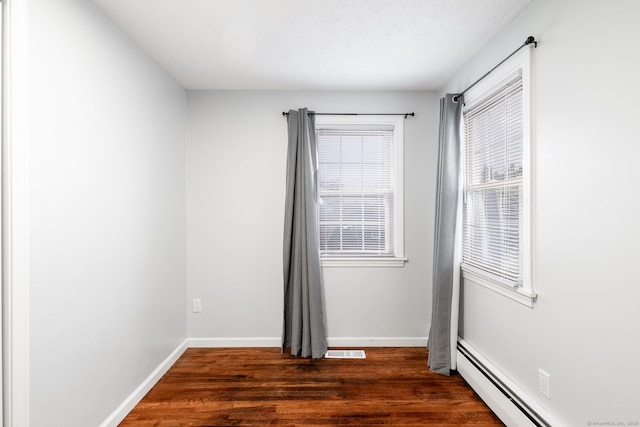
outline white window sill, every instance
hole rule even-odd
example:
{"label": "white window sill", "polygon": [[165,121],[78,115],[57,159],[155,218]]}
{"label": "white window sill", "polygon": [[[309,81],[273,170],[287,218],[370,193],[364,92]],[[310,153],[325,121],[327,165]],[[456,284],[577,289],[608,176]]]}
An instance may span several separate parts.
{"label": "white window sill", "polygon": [[406,258],[388,257],[322,257],[321,260],[322,267],[327,267],[331,268],[336,267],[373,267],[402,268],[407,260]]}
{"label": "white window sill", "polygon": [[489,289],[533,309],[537,294],[530,290],[519,287],[512,286],[508,284],[500,282],[494,279],[488,274],[481,271],[477,271],[468,267],[462,267],[462,274],[464,279]]}

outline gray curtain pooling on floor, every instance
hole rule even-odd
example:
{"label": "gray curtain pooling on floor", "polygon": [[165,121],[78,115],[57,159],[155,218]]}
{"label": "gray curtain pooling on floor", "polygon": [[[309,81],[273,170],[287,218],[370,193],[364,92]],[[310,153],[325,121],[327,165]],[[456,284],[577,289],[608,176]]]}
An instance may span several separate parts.
{"label": "gray curtain pooling on floor", "polygon": [[282,351],[290,347],[292,355],[306,357],[320,358],[326,353],[327,347],[325,320],[323,283],[319,247],[317,193],[317,153],[315,135],[315,120],[313,114],[309,115],[307,108],[296,111],[290,110],[288,116],[288,148],[283,256],[284,270],[284,311],[282,345]]}
{"label": "gray curtain pooling on floor", "polygon": [[458,207],[460,175],[460,135],[461,113],[463,102],[461,95],[447,94],[440,102],[440,126],[435,225],[433,274],[432,291],[433,295],[432,316],[428,342],[428,367],[434,372],[450,376],[452,353],[451,334],[452,300],[454,281],[455,252],[456,244],[456,223],[458,215]]}

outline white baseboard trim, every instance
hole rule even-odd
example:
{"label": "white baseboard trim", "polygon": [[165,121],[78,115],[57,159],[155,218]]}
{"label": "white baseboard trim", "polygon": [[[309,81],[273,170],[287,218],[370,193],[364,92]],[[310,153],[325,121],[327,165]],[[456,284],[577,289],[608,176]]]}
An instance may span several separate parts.
{"label": "white baseboard trim", "polygon": [[124,401],[99,427],[116,427],[142,399],[160,379],[188,348],[188,340],[185,340],[163,361],[159,365]]}
{"label": "white baseboard trim", "polygon": [[[427,337],[328,337],[328,346],[333,347],[427,347]],[[277,337],[269,337],[265,338],[188,338],[189,348],[226,348],[259,347],[274,347],[279,348],[281,345],[281,338]]]}
{"label": "white baseboard trim", "polygon": [[277,337],[251,337],[249,338],[191,338],[187,339],[190,348],[231,348],[254,347],[273,347],[280,348],[281,344],[281,338]]}
{"label": "white baseboard trim", "polygon": [[532,398],[502,373],[467,342],[461,338],[458,338],[457,365],[457,370],[464,379],[507,427],[562,427],[557,421]]}
{"label": "white baseboard trim", "polygon": [[427,337],[328,337],[328,343],[329,347],[427,347]]}

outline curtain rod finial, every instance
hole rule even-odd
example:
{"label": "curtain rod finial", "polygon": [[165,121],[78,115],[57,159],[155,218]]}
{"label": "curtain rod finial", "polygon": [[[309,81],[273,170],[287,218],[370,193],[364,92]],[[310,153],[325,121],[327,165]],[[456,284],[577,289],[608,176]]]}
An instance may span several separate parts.
{"label": "curtain rod finial", "polygon": [[529,36],[526,40],[524,44],[526,45],[533,44],[535,45],[533,46],[537,48],[537,45],[538,43],[533,36]]}

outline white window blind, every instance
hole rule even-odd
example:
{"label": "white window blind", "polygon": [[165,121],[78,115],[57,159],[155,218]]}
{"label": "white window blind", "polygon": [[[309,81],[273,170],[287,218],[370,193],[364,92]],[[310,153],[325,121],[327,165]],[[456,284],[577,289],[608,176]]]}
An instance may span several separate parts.
{"label": "white window blind", "polygon": [[463,220],[463,268],[475,269],[496,277],[505,284],[515,287],[522,286],[522,252],[521,248],[523,224],[523,151],[524,147],[523,118],[523,91],[522,74],[519,69],[493,92],[464,110],[465,152],[465,170]]}
{"label": "white window blind", "polygon": [[393,256],[395,251],[394,244],[394,222],[395,174],[394,135],[394,126],[369,125],[363,126],[337,126],[317,129],[318,162],[320,249],[323,256],[343,255],[350,256]]}

